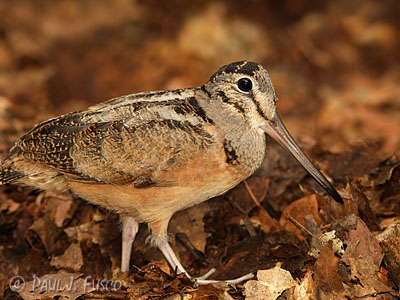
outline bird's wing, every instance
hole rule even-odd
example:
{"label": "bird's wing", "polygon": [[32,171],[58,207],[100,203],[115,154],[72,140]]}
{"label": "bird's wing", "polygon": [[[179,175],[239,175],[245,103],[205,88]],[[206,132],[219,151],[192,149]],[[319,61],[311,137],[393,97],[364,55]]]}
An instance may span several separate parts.
{"label": "bird's wing", "polygon": [[[163,183],[157,181],[157,175],[164,171],[181,166],[198,152],[205,148],[213,147],[215,143],[214,138],[207,129],[211,126],[212,121],[207,118],[196,101],[190,97],[183,97],[166,101],[119,101],[110,102],[106,105],[97,105],[85,111],[68,114],[45,122],[37,126],[20,139],[12,150],[9,157],[22,157],[31,162],[36,162],[49,166],[73,180],[88,181],[117,184],[132,183],[138,186],[143,186]],[[30,170],[19,170],[28,174]]]}

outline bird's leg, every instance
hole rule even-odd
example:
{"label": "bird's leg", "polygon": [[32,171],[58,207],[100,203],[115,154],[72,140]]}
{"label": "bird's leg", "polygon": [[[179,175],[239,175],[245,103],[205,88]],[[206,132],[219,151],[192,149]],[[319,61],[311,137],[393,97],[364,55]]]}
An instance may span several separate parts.
{"label": "bird's leg", "polygon": [[121,268],[121,272],[128,272],[129,270],[129,266],[131,253],[132,249],[132,245],[138,230],[138,224],[134,218],[132,217],[122,217],[122,247]]}
{"label": "bird's leg", "polygon": [[[172,268],[177,271],[178,274],[183,273],[191,280],[191,277],[182,265],[169,244],[166,235],[160,238],[156,238],[156,243],[158,247]],[[195,279],[196,282],[201,285],[223,282],[234,284],[239,283],[250,278],[254,277],[254,273],[250,273],[238,278],[231,280],[207,280],[205,279],[215,272],[214,268],[208,272],[204,275]]]}
{"label": "bird's leg", "polygon": [[160,251],[161,251],[173,270],[176,270],[177,274],[184,273],[188,278],[192,278],[191,277],[186,271],[175,254],[168,242],[167,237],[162,237],[157,240],[157,245]]}

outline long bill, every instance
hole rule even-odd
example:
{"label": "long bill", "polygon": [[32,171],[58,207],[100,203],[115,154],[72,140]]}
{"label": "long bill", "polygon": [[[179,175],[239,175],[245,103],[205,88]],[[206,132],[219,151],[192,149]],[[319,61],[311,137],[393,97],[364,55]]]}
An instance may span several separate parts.
{"label": "long bill", "polygon": [[311,174],[314,178],[326,191],[334,200],[340,203],[343,203],[343,200],[336,190],[321,172],[317,169],[300,148],[295,141],[291,136],[282,122],[276,111],[274,116],[271,120],[267,120],[265,124],[261,128],[270,136],[274,139],[287,151]]}

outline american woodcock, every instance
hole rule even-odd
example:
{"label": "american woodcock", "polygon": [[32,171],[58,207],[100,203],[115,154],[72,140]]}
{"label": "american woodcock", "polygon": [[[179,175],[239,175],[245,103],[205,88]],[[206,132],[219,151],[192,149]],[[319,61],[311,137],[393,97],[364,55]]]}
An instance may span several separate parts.
{"label": "american woodcock", "polygon": [[266,133],[280,143],[288,152],[292,154],[336,202],[344,202],[336,190],[308,159],[290,135],[277,114],[275,92],[267,71],[258,63],[242,61],[221,67],[202,87],[134,94],[116,98],[93,106],[84,111],[75,112],[51,119],[38,125],[18,140],[1,166],[0,183],[20,184],[54,192],[69,192],[88,201],[119,213],[122,220],[122,271],[128,271],[132,245],[138,229],[138,223],[146,222],[152,231],[151,240],[161,251],[173,269],[190,277],[181,264],[168,243],[167,232],[168,222],[175,212],[192,206],[226,192],[248,177],[262,164],[266,150]]}

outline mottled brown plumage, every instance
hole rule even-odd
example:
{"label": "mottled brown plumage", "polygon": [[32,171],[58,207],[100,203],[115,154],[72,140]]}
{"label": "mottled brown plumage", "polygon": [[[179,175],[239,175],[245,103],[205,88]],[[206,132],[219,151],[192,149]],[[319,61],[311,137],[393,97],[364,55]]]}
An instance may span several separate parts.
{"label": "mottled brown plumage", "polygon": [[220,68],[203,87],[169,91],[142,93],[119,97],[91,107],[87,110],[71,113],[43,122],[27,133],[17,142],[2,165],[0,176],[1,183],[22,184],[36,188],[58,192],[68,192],[121,214],[123,221],[123,241],[122,270],[127,272],[129,265],[130,247],[137,230],[137,222],[147,222],[152,230],[152,242],[158,246],[173,267],[187,274],[173,253],[166,239],[168,222],[175,212],[194,205],[225,192],[251,175],[262,163],[266,151],[265,133],[282,135],[286,140],[281,142],[312,174],[336,200],[341,201],[340,197],[329,183],[312,165],[298,148],[288,148],[285,142],[294,143],[280,131],[280,120],[275,110],[275,96],[272,84],[265,69],[256,63],[238,62]]}

